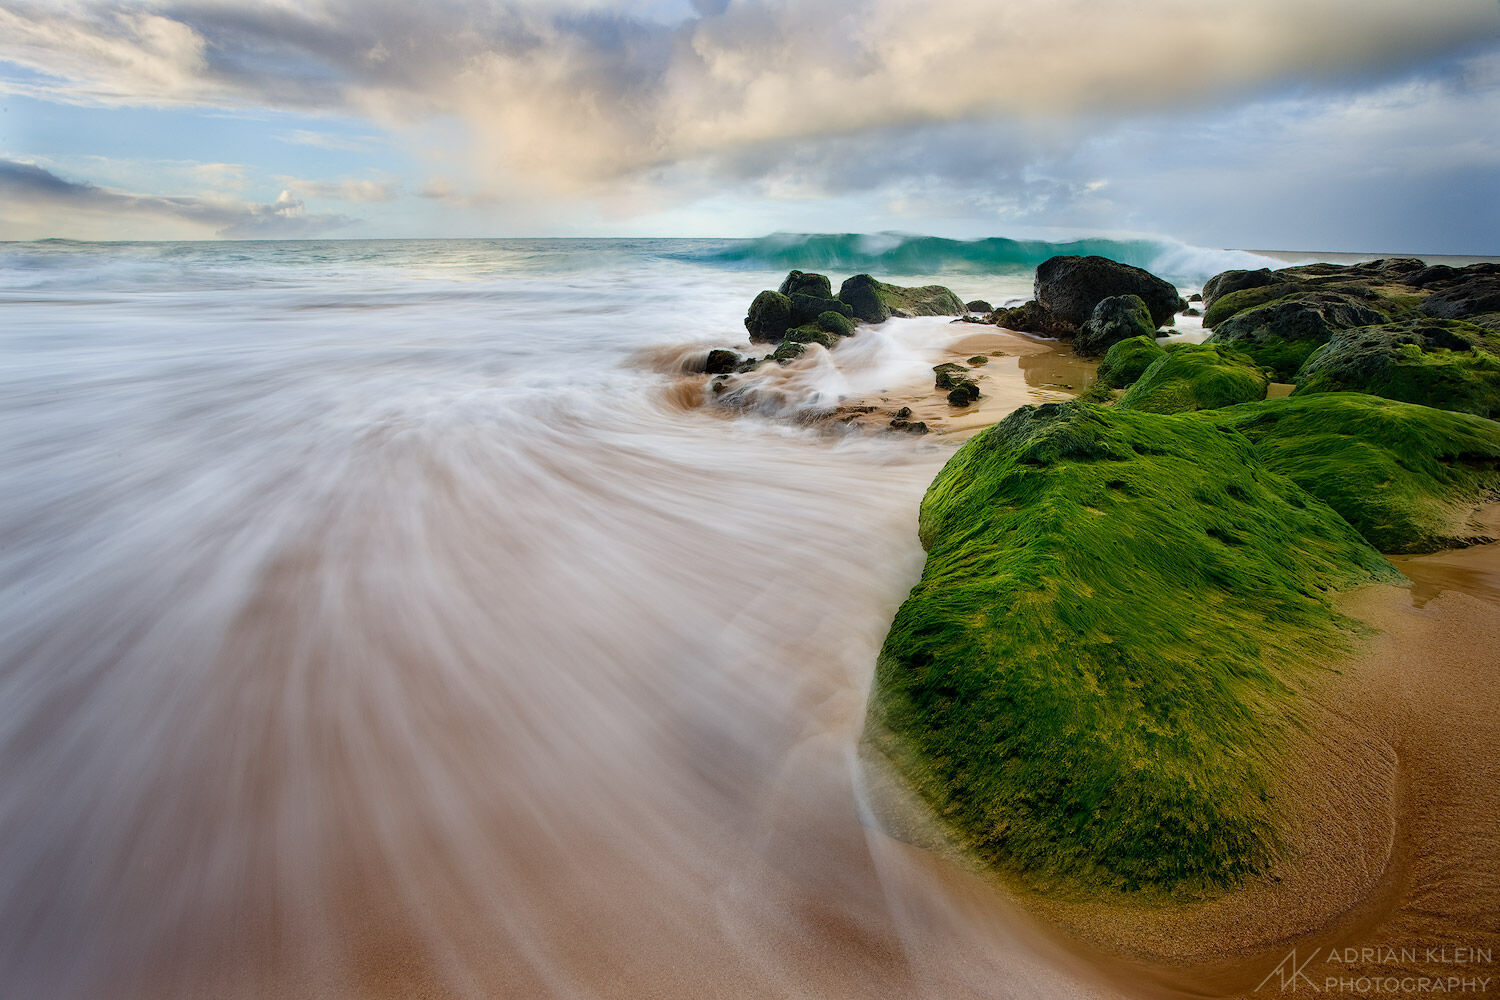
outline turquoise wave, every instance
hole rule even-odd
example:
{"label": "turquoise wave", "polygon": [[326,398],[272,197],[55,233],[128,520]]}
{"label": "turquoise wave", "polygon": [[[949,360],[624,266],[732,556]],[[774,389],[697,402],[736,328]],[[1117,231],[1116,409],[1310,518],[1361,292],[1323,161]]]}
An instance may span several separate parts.
{"label": "turquoise wave", "polygon": [[714,266],[754,269],[790,269],[868,272],[883,275],[931,275],[949,273],[1028,273],[1050,257],[1061,255],[1098,255],[1146,269],[1178,284],[1198,284],[1223,270],[1277,264],[1246,252],[1195,247],[1170,240],[1087,238],[1065,242],[1025,241],[998,237],[970,240],[892,233],[866,234],[800,234],[778,233],[754,239],[731,241],[686,252],[680,256]]}

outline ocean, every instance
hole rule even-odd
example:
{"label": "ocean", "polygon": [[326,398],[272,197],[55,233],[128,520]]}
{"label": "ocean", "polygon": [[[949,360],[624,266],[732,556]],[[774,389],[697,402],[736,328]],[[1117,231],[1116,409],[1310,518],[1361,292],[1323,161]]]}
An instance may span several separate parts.
{"label": "ocean", "polygon": [[857,745],[873,662],[891,616],[921,569],[915,510],[927,483],[956,445],[943,437],[832,431],[799,418],[923,371],[947,321],[899,319],[862,333],[756,406],[731,412],[708,404],[677,369],[709,347],[743,345],[747,303],[792,267],[952,286],[965,300],[1027,298],[1035,264],[1056,252],[1101,253],[1155,270],[1188,292],[1221,269],[1264,264],[1260,256],[1147,241],[1057,244],[782,234],[758,240],[538,240],[0,244],[0,928],[0,993],[26,997],[496,996],[633,997],[1093,995],[1097,976],[965,869],[889,836],[871,817]]}

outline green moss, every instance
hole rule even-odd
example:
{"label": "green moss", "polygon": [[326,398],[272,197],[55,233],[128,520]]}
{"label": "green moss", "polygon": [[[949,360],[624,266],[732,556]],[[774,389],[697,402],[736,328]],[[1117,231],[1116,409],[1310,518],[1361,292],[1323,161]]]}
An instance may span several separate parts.
{"label": "green moss", "polygon": [[819,314],[816,319],[817,326],[830,333],[840,337],[847,337],[855,335],[855,326],[852,319],[840,312],[830,310]]}
{"label": "green moss", "polygon": [[1185,345],[1164,354],[1149,365],[1117,404],[1120,408],[1159,413],[1172,413],[1214,408],[1265,398],[1270,379],[1248,356],[1209,344]]}
{"label": "green moss", "polygon": [[1295,290],[1297,286],[1284,282],[1243,289],[1229,293],[1215,299],[1204,314],[1203,325],[1210,329],[1239,312],[1272,302]]}
{"label": "green moss", "polygon": [[1298,373],[1296,395],[1335,392],[1362,392],[1397,400],[1488,417],[1500,417],[1500,353],[1490,332],[1462,321],[1425,319],[1340,332],[1307,360]]}
{"label": "green moss", "polygon": [[1470,542],[1474,533],[1465,523],[1475,504],[1500,484],[1500,423],[1357,393],[1330,393],[1234,406],[1203,415],[1250,438],[1265,465],[1293,481],[1341,514],[1376,548],[1384,552],[1427,552]]}
{"label": "green moss", "polygon": [[1166,354],[1165,350],[1152,337],[1137,336],[1112,344],[1099,365],[1095,384],[1108,388],[1123,388],[1133,384],[1152,363]]}
{"label": "green moss", "polygon": [[1350,626],[1329,604],[1333,588],[1399,576],[1341,517],[1263,465],[1247,438],[1197,415],[1156,415],[1073,403],[1023,408],[962,447],[937,476],[921,505],[921,538],[929,553],[922,578],[896,616],[880,656],[868,732],[961,838],[990,863],[1040,883],[1062,878],[1087,887],[1186,889],[1224,885],[1265,869],[1278,849],[1272,779],[1275,741],[1295,715],[1290,678],[1300,664],[1338,654]]}
{"label": "green moss", "polygon": [[826,330],[814,321],[787,330],[783,342],[800,344],[815,343],[827,348],[831,348],[840,340],[839,336]]}

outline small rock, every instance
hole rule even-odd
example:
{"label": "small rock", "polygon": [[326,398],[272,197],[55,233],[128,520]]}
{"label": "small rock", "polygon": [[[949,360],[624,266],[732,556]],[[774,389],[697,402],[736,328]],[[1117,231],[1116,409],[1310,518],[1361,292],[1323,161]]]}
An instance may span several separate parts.
{"label": "small rock", "polygon": [[964,366],[951,362],[938,365],[933,367],[935,378],[935,389],[954,389],[959,380],[966,375],[967,370]]}
{"label": "small rock", "polygon": [[971,379],[958,380],[947,396],[947,400],[950,406],[961,407],[966,406],[978,400],[980,394],[978,384]]}
{"label": "small rock", "polygon": [[902,419],[909,418],[912,414],[912,409],[908,406],[903,406],[895,412],[894,417],[897,419]]}
{"label": "small rock", "polygon": [[715,375],[724,374],[734,371],[741,361],[741,356],[734,351],[725,349],[713,349],[708,354],[704,369],[706,373]]}
{"label": "small rock", "polygon": [[965,308],[972,313],[987,313],[992,312],[994,307],[987,301],[981,299],[977,299],[966,303]]}
{"label": "small rock", "polygon": [[1194,293],[1187,298],[1190,303],[1201,303],[1203,300],[1203,296],[1198,293]]}
{"label": "small rock", "polygon": [[971,366],[980,366],[988,364],[989,359],[987,356],[977,355],[967,359],[967,363]]}

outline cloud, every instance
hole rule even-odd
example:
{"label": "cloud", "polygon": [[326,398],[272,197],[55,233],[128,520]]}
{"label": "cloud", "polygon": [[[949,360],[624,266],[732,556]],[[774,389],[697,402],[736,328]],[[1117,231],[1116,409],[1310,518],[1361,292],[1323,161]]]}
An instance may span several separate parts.
{"label": "cloud", "polygon": [[120,3],[80,0],[64,7],[15,5],[0,11],[0,57],[55,77],[54,97],[95,102],[237,105],[362,114],[396,126],[454,113],[465,121],[476,170],[563,190],[607,182],[677,162],[891,128],[968,120],[1037,120],[1078,115],[1124,115],[1203,106],[1298,85],[1320,87],[1399,70],[1500,36],[1500,5],[1484,0],[1418,6],[1403,0],[1264,0],[1258,3],[1173,0],[1111,6],[1083,0],[800,0],[697,0],[674,21],[649,4],[621,7],[593,3],[498,0],[411,5],[387,0],[234,3],[203,0]]}
{"label": "cloud", "polygon": [[322,132],[309,130],[294,130],[275,136],[280,141],[295,144],[311,146],[327,150],[349,152],[368,152],[375,140],[369,137],[357,140]]}
{"label": "cloud", "polygon": [[113,232],[121,223],[144,219],[176,224],[180,233],[201,235],[210,233],[227,238],[289,238],[319,235],[348,226],[356,221],[339,215],[308,214],[302,201],[286,190],[269,204],[258,204],[225,197],[170,197],[124,193],[84,182],[70,181],[38,165],[0,159],[0,202],[7,205],[7,228],[44,225],[48,228],[28,235],[79,235],[86,238],[100,232]]}
{"label": "cloud", "polygon": [[288,176],[278,176],[278,180],[284,184],[290,192],[299,197],[360,203],[370,203],[390,201],[397,197],[397,186],[393,181],[353,178],[343,178],[333,181],[312,180]]}

